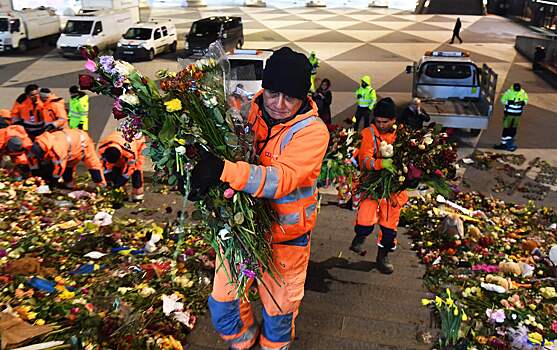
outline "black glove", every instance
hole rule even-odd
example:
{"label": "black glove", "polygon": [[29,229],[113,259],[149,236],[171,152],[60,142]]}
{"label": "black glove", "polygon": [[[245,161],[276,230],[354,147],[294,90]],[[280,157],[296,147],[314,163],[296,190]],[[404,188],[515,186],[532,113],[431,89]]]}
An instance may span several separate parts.
{"label": "black glove", "polygon": [[80,123],[77,127],[78,129],[83,130],[83,123]]}
{"label": "black glove", "polygon": [[55,125],[51,124],[49,124],[45,126],[44,129],[44,130],[48,132],[49,131],[54,130],[56,128]]}
{"label": "black glove", "polygon": [[191,190],[188,199],[192,201],[196,201],[200,200],[202,196],[206,194],[212,186],[219,184],[221,175],[224,168],[224,161],[221,159],[201,148],[199,151],[200,158],[197,164],[192,171],[191,176]]}

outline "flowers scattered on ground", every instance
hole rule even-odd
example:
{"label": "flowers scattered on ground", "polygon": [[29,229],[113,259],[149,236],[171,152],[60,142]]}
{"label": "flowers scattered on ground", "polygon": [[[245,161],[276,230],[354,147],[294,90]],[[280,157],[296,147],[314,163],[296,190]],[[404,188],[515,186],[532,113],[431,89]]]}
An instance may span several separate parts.
{"label": "flowers scattered on ground", "polygon": [[[522,205],[508,203],[476,193],[459,193],[455,201],[460,209],[437,202],[430,196],[413,199],[401,218],[402,225],[406,225],[413,240],[413,246],[421,260],[427,267],[424,279],[427,288],[433,293],[449,288],[454,304],[460,305],[468,320],[461,320],[458,340],[451,346],[467,344],[468,349],[555,349],[557,345],[557,259],[552,259],[552,252],[557,252],[557,239],[555,226],[557,214],[553,209],[536,207],[532,204]],[[448,224],[456,219],[462,222],[463,229],[460,233],[456,225]],[[440,342],[450,338],[442,326]],[[437,296],[443,301],[448,292]],[[449,303],[445,302],[438,304],[447,308]]]}
{"label": "flowers scattered on ground", "polygon": [[[179,226],[179,220],[169,214],[165,222],[159,222],[121,218],[115,213],[109,198],[102,193],[74,192],[68,194],[55,191],[43,194],[36,192],[43,184],[39,178],[31,178],[22,182],[10,180],[0,171],[0,249],[5,253],[0,259],[0,311],[16,317],[34,326],[53,327],[47,333],[31,340],[31,344],[46,341],[63,341],[69,347],[71,342],[80,348],[93,350],[110,349],[185,349],[187,335],[195,323],[196,317],[205,310],[207,297],[210,291],[210,276],[214,267],[214,251],[200,239],[204,226]],[[164,313],[162,295],[178,295],[181,306],[168,315]],[[148,242],[156,241],[156,245],[149,253],[145,248]],[[158,241],[151,238],[160,236]]]}

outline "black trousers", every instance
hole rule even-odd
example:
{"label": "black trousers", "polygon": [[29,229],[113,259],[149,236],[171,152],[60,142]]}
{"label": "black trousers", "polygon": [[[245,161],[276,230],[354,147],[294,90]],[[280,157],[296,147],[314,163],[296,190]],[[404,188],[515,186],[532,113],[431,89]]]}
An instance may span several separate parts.
{"label": "black trousers", "polygon": [[454,39],[457,37],[461,44],[463,41],[460,37],[459,32],[453,32],[452,39],[451,37],[451,42],[449,43],[453,44],[454,43]]}
{"label": "black trousers", "polygon": [[366,128],[370,126],[370,118],[371,110],[367,107],[362,107],[358,106],[355,115],[356,120],[354,125],[354,129],[357,131],[359,128],[360,121],[363,117],[364,121],[364,128]]}

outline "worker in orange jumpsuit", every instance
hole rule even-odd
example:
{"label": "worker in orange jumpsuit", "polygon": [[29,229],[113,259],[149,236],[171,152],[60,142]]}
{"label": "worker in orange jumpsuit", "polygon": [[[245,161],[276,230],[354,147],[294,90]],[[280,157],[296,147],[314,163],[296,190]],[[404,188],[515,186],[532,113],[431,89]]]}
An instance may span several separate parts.
{"label": "worker in orange jumpsuit", "polygon": [[11,124],[11,111],[7,109],[0,109],[0,128],[4,128]]}
{"label": "worker in orange jumpsuit", "polygon": [[[223,182],[235,190],[248,193],[255,197],[267,199],[277,215],[278,221],[272,225],[272,258],[284,283],[277,283],[266,273],[259,277],[268,288],[269,292],[261,285],[257,286],[263,306],[261,333],[254,318],[250,303],[236,296],[236,286],[228,282],[227,274],[218,261],[212,292],[208,303],[214,327],[227,342],[231,349],[249,349],[257,343],[262,350],[287,349],[294,338],[294,324],[304,292],[304,285],[310,253],[310,234],[316,223],[317,211],[317,190],[316,185],[322,161],[328,145],[329,135],[327,128],[319,117],[315,103],[307,96],[310,86],[311,67],[306,56],[285,47],[274,52],[267,62],[263,75],[262,90],[255,95],[247,118],[255,136],[255,150],[258,157],[255,164],[223,160],[205,151],[201,151],[201,159],[192,172],[191,199],[196,200],[213,186]],[[275,299],[279,307],[274,303],[271,294]]]}
{"label": "worker in orange jumpsuit", "polygon": [[45,123],[41,112],[42,106],[42,102],[39,97],[39,88],[36,84],[26,85],[24,93],[17,98],[12,109],[12,124],[18,124],[23,125],[28,134],[32,139],[41,134],[44,130]]}
{"label": "worker in orange jumpsuit", "polygon": [[68,121],[68,117],[67,112],[65,108],[64,99],[55,95],[50,89],[46,88],[41,88],[39,94],[42,104],[41,113],[43,117],[45,122],[44,131],[60,130],[69,127]]}
{"label": "worker in orange jumpsuit", "polygon": [[11,176],[19,177],[29,172],[29,168],[26,153],[30,150],[32,143],[25,130],[21,125],[11,125],[4,128],[0,129],[0,161],[3,156],[9,156],[14,166]]}
{"label": "worker in orange jumpsuit", "polygon": [[60,131],[47,132],[42,134],[36,138],[29,152],[29,156],[32,171],[52,184],[57,184],[61,177],[65,187],[71,189],[75,187],[74,175],[79,162],[83,161],[88,169],[94,183],[100,187],[105,187],[106,184],[102,172],[102,165],[96,153],[94,144],[87,132],[77,129],[65,129]]}
{"label": "worker in orange jumpsuit", "polygon": [[[375,224],[379,224],[378,251],[376,261],[379,271],[386,274],[390,274],[395,270],[388,258],[388,254],[396,249],[396,236],[401,207],[408,201],[407,192],[394,193],[390,198],[383,199],[369,198],[362,199],[358,209],[355,230],[356,234],[350,247],[351,250],[361,255],[365,255],[364,243],[367,236],[371,235]],[[383,141],[393,144],[396,138],[396,130],[394,126],[396,119],[395,102],[389,97],[380,100],[373,111],[375,119],[373,125],[361,131],[361,144],[358,154],[358,162],[362,172],[371,171],[379,171],[383,168],[394,173],[395,169],[391,158],[382,159],[378,145]]]}
{"label": "worker in orange jumpsuit", "polygon": [[144,194],[143,183],[143,167],[145,158],[142,153],[146,146],[144,136],[139,139],[135,139],[131,142],[126,141],[120,132],[115,131],[99,142],[99,155],[103,165],[105,181],[113,187],[120,187],[125,185],[131,177],[132,189],[131,201],[142,201]]}

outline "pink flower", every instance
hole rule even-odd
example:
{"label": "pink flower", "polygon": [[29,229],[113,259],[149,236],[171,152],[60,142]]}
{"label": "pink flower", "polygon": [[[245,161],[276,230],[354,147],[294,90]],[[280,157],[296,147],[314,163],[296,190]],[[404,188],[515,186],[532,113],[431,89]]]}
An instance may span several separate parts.
{"label": "pink flower", "polygon": [[554,320],[551,325],[551,328],[553,332],[557,333],[557,320]]}
{"label": "pink flower", "polygon": [[488,315],[488,321],[492,323],[502,323],[504,322],[506,318],[504,310],[500,309],[495,310],[491,309],[487,309],[486,312],[487,317]]}
{"label": "pink flower", "polygon": [[495,273],[499,271],[499,267],[496,265],[479,264],[477,265],[473,265],[472,268],[473,271],[482,271],[488,273]]}
{"label": "pink flower", "polygon": [[73,314],[75,314],[79,313],[80,309],[79,307],[73,307],[75,308],[71,308],[70,312]]}
{"label": "pink flower", "polygon": [[224,196],[226,199],[230,199],[234,196],[235,192],[232,188],[229,188],[224,191]]}
{"label": "pink flower", "polygon": [[91,72],[95,72],[97,70],[97,66],[96,64],[93,60],[89,59],[87,59],[85,66],[86,69]]}
{"label": "pink flower", "polygon": [[436,169],[434,173],[436,173],[434,174],[440,177],[444,177],[444,174],[438,169]]}
{"label": "pink flower", "polygon": [[114,102],[113,108],[119,111],[122,111],[122,107],[121,102],[119,98],[116,98]]}

